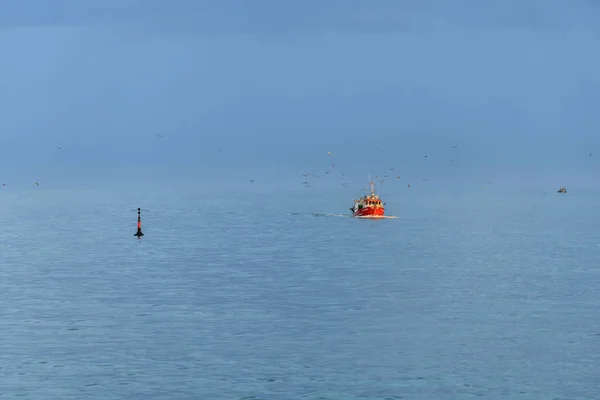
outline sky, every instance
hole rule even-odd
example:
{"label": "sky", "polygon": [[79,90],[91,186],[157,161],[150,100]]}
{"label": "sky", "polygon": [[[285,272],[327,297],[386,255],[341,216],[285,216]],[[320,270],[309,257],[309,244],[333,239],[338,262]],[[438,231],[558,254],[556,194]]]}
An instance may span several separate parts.
{"label": "sky", "polygon": [[250,179],[297,187],[306,172],[323,175],[327,169],[346,170],[345,180],[364,186],[368,174],[379,175],[392,168],[407,181],[480,184],[492,180],[508,185],[575,186],[599,185],[600,165],[600,52],[596,51],[600,36],[600,4],[592,0],[498,0],[494,1],[460,0],[301,1],[155,0],[12,0],[4,2],[0,20],[0,109],[0,180],[15,187],[37,181],[46,186],[67,187],[119,183],[204,185],[219,181],[243,186]]}

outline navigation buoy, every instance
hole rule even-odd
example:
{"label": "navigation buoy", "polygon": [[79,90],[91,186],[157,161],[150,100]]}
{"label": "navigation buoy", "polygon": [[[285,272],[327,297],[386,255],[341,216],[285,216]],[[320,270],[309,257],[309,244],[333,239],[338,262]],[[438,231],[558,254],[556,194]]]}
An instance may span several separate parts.
{"label": "navigation buoy", "polygon": [[133,235],[136,236],[139,238],[144,235],[141,230],[141,210],[142,209],[138,208],[138,215],[137,228],[137,232]]}

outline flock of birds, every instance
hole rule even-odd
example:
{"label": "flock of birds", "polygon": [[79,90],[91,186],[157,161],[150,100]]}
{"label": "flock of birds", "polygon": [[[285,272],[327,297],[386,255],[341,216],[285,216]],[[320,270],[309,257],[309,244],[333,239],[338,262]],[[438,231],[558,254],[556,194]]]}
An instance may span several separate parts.
{"label": "flock of birds", "polygon": [[[394,167],[391,167],[385,174],[376,176],[374,181],[378,180],[378,184],[382,184],[389,178],[400,180],[401,176],[394,173],[395,171]],[[304,187],[309,188],[311,187],[311,177],[313,180],[319,180],[320,176],[311,172],[301,173],[304,179],[301,183]],[[447,148],[440,153],[441,156],[445,156],[449,151],[459,148],[459,143]],[[323,172],[327,175],[334,173],[335,165],[333,162],[330,168]],[[493,183],[491,181],[487,181],[487,183],[483,185],[484,190]],[[341,185],[346,188],[350,185],[346,182],[342,182]],[[561,189],[558,190],[559,193],[567,193],[561,185]],[[254,183],[255,179],[249,179],[249,183]],[[593,153],[589,152],[586,156],[591,157]],[[345,173],[340,171],[340,176],[345,176]],[[407,187],[411,189],[411,184],[407,182]],[[332,154],[329,150],[326,155],[331,156]],[[423,158],[428,159],[429,155],[424,155]],[[448,161],[453,162],[453,158],[449,158]],[[427,179],[422,179],[422,182],[427,182]],[[361,190],[365,191],[368,189],[364,188]],[[379,150],[379,148],[375,148],[375,150]],[[548,192],[544,192],[545,196]]]}
{"label": "flock of birds", "polygon": [[[378,184],[382,184],[389,178],[400,180],[402,176],[395,174],[395,168],[391,167],[385,174],[375,176],[375,181],[378,181]],[[301,174],[305,179],[300,183],[307,188],[311,188],[311,182],[309,182],[312,178],[312,183],[316,180],[320,180],[321,176],[316,174],[312,172],[306,172]],[[331,167],[324,171],[324,174],[329,175],[334,173],[335,167],[335,163],[331,163]],[[442,151],[441,155],[445,155],[449,151],[453,149],[457,149],[460,144],[456,144]],[[348,188],[349,184],[346,182],[342,182],[341,184],[344,188]],[[344,177],[346,175],[343,171],[339,171],[340,176]],[[249,183],[254,183],[256,179],[249,179]],[[332,156],[332,152],[328,151],[326,156]],[[410,190],[411,186],[410,183],[407,183],[407,186]],[[423,155],[424,159],[428,159],[428,155]],[[422,179],[422,182],[427,182],[427,179]],[[450,159],[448,160],[451,162],[454,160]],[[379,148],[375,148],[375,150],[379,150]]]}
{"label": "flock of birds", "polygon": [[[385,174],[376,176],[375,179],[380,184],[382,184],[391,176],[397,180],[401,179],[401,175],[394,175],[395,170],[392,166]],[[311,172],[301,173],[304,178],[301,183],[305,188],[311,188],[311,184],[310,180],[319,180],[320,176]],[[450,151],[459,147],[459,143],[442,151],[440,155],[445,155]],[[327,175],[334,174],[335,164],[331,162],[331,166],[332,167],[323,172]],[[340,183],[344,188],[348,188],[349,184],[345,182]],[[487,184],[482,187],[487,189],[487,185],[493,183],[489,180]],[[255,179],[248,179],[251,184],[255,183]],[[39,186],[41,184],[36,180],[33,185]],[[331,156],[333,152],[328,151],[326,156]],[[339,173],[342,177],[346,175],[345,173],[340,171]],[[63,147],[56,146],[57,150],[61,151]],[[160,138],[165,137],[161,134],[155,135]],[[409,190],[411,187],[410,183],[406,183]],[[592,152],[588,153],[588,157],[592,157]],[[428,155],[423,155],[424,159],[428,159]],[[1,184],[3,187],[7,186],[6,182]],[[427,182],[427,179],[422,179],[422,182]],[[453,162],[452,157],[448,161]],[[221,151],[220,147],[217,151]],[[379,150],[379,148],[375,148],[375,150]],[[208,144],[208,141],[204,142]],[[544,192],[545,195],[548,192]]]}

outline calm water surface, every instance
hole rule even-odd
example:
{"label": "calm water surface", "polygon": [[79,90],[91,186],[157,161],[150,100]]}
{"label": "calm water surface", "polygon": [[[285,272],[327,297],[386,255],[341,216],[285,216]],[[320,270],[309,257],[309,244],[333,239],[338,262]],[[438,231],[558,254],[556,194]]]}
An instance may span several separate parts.
{"label": "calm water surface", "polygon": [[[41,191],[3,194],[0,203],[0,398],[61,399],[483,399],[600,399],[600,315],[598,287],[600,268],[598,224],[600,212],[599,196],[540,194],[430,195],[388,198],[388,211],[400,219],[367,221],[348,218],[352,195],[335,193],[311,201],[309,191],[278,194],[267,202],[243,191],[216,195],[217,205],[196,196],[164,193],[140,204],[133,195]],[[144,238],[134,239],[137,206],[142,207]]]}

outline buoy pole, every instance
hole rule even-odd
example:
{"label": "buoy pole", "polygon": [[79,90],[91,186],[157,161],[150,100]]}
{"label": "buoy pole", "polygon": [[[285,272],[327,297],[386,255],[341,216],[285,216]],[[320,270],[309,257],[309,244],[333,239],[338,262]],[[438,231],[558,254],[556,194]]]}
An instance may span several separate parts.
{"label": "buoy pole", "polygon": [[138,237],[138,240],[141,236],[145,236],[144,235],[141,230],[141,210],[142,209],[138,208],[138,212],[137,231],[137,232],[133,235]]}

